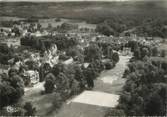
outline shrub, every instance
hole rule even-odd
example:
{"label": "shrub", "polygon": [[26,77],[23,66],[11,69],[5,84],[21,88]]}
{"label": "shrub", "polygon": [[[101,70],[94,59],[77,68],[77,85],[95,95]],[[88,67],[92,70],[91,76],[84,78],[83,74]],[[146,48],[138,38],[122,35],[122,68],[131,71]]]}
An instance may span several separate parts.
{"label": "shrub", "polygon": [[117,63],[119,60],[119,56],[117,52],[114,52],[112,58],[113,61]]}
{"label": "shrub", "polygon": [[54,89],[54,81],[51,79],[46,79],[44,86],[45,88],[45,92],[48,93],[52,93]]}
{"label": "shrub", "polygon": [[105,64],[105,69],[108,70],[113,68],[114,66],[113,62],[108,62],[106,63]]}
{"label": "shrub", "polygon": [[26,112],[25,111],[25,116],[34,116],[36,112],[36,108],[32,106],[34,105],[31,104],[31,102],[26,102],[24,106],[24,108]]}

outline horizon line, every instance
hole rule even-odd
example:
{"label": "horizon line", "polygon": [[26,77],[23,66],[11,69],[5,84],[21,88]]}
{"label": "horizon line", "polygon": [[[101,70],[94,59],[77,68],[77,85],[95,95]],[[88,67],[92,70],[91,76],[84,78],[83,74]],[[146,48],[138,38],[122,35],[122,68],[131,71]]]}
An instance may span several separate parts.
{"label": "horizon line", "polygon": [[42,2],[46,3],[49,2],[47,3],[52,2],[154,2],[167,1],[165,0],[0,0],[0,4],[2,2],[6,3],[4,2],[32,2],[41,3],[39,2],[43,3]]}

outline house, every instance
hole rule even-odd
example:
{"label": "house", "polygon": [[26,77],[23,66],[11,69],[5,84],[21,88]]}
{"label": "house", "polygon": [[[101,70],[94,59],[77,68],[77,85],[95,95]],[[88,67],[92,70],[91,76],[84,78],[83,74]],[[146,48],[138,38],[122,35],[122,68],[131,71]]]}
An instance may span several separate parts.
{"label": "house", "polygon": [[146,37],[146,40],[153,40],[153,37]]}
{"label": "house", "polygon": [[71,56],[71,58],[63,62],[63,64],[67,64],[66,65],[73,63],[73,58]]}
{"label": "house", "polygon": [[39,73],[37,71],[29,70],[27,71],[25,71],[24,75],[27,79],[28,77],[30,81],[30,84],[35,84],[39,82]]}
{"label": "house", "polygon": [[89,63],[85,63],[83,64],[84,68],[86,68],[91,64]]}
{"label": "house", "polygon": [[41,32],[40,31],[36,31],[38,32],[35,32],[35,36],[38,37],[42,36]]}
{"label": "house", "polygon": [[132,56],[132,53],[130,48],[128,48],[124,47],[122,52],[120,53],[124,56],[128,56],[126,55]]}
{"label": "house", "polygon": [[8,70],[10,66],[8,65],[6,65],[0,64],[0,74],[4,73],[8,73]]}

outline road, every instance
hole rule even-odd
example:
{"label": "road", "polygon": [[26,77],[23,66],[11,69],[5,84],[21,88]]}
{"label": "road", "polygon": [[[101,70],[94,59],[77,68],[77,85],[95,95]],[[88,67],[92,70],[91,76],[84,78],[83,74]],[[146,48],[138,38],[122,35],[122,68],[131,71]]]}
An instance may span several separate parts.
{"label": "road", "polygon": [[129,60],[132,57],[126,56],[120,56],[120,60],[119,61],[116,65],[115,68],[111,69],[112,70],[103,71],[100,76],[95,82],[95,86],[93,90],[96,91],[100,91],[108,93],[117,94],[119,94],[121,90],[123,85],[124,85],[125,81],[126,80],[122,78],[124,71],[127,67],[127,64]]}

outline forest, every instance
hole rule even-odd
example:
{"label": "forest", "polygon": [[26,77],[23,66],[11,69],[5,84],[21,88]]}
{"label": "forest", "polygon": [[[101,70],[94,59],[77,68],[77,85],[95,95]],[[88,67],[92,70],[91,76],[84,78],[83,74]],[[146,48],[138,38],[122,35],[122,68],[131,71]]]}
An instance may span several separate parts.
{"label": "forest", "polygon": [[[13,16],[23,18],[29,18],[25,21],[29,22],[29,19],[34,19],[32,20],[36,21],[40,18],[47,18],[45,19],[53,18],[57,17],[58,18],[77,19],[86,21],[90,23],[98,24],[97,32],[99,32],[106,35],[114,35],[118,36],[121,33],[127,30],[134,30],[130,32],[132,32],[141,36],[153,36],[165,38],[167,35],[167,31],[166,27],[167,23],[167,17],[166,19],[167,14],[166,12],[167,8],[166,5],[166,1],[161,0],[163,1],[155,1],[129,2],[96,2],[95,4],[92,2],[75,2],[63,3],[65,2],[59,3],[33,3],[29,2],[25,4],[24,2],[17,2],[9,3],[1,2],[0,5],[0,16]],[[3,25],[10,24],[9,21],[5,23],[1,21],[0,25]],[[15,23],[18,23],[16,22],[11,22],[11,24]],[[84,10],[79,10],[82,9]]]}
{"label": "forest", "polygon": [[116,109],[109,111],[106,115],[106,117],[115,116],[132,116],[130,115],[139,116],[165,116],[167,112],[166,109],[167,103],[166,105],[167,83],[167,62],[165,56],[166,56],[164,52],[163,51],[159,51],[158,48],[149,46],[145,46],[141,45],[134,41],[131,41],[127,46],[131,48],[131,49],[134,53],[134,57],[132,57],[129,64],[128,63],[128,67],[125,71],[123,78],[125,78],[126,82],[123,88],[120,99],[119,100],[119,104],[116,108]]}

